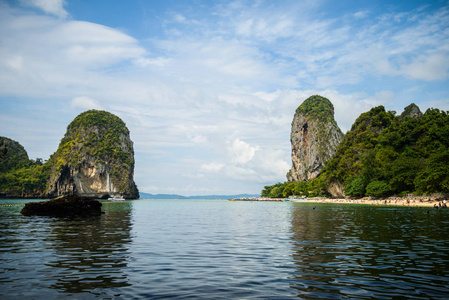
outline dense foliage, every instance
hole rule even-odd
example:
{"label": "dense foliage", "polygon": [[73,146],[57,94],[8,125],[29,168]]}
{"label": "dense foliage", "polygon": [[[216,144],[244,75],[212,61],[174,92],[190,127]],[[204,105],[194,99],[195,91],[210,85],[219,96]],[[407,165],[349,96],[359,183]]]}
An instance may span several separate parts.
{"label": "dense foliage", "polygon": [[22,145],[17,142],[5,137],[0,137],[0,191],[2,196],[13,197],[39,197],[43,196],[49,175],[48,167],[42,163],[42,159],[30,160],[28,155]]}
{"label": "dense foliage", "polygon": [[296,114],[301,113],[307,116],[320,121],[324,123],[327,123],[333,120],[334,112],[334,108],[332,103],[327,98],[317,95],[313,95],[305,100],[296,110]]}
{"label": "dense foliage", "polygon": [[[373,196],[404,195],[408,193],[421,194],[428,194],[440,192],[449,192],[449,113],[435,109],[429,109],[422,115],[416,105],[412,104],[399,116],[395,116],[395,112],[388,111],[382,106],[376,107],[361,115],[355,122],[339,146],[335,155],[328,163],[318,179],[325,186],[332,181],[338,181],[345,186],[346,195],[353,196]],[[283,188],[282,192],[276,191],[276,196],[289,194],[288,183],[269,186],[264,188],[263,194],[271,193],[274,187]],[[309,185],[314,181],[306,183],[291,183],[298,186]],[[293,195],[301,195],[295,189]]]}
{"label": "dense foliage", "polygon": [[50,159],[57,169],[64,165],[75,166],[79,165],[87,154],[105,159],[110,158],[120,159],[126,164],[132,165],[135,163],[128,154],[122,148],[132,148],[132,145],[122,145],[125,136],[129,136],[129,132],[124,122],[116,116],[106,111],[90,110],[79,114],[69,125],[66,133],[64,137],[61,141],[57,151]]}
{"label": "dense foliage", "polygon": [[354,196],[364,195],[373,196],[380,196],[411,193],[426,194],[449,191],[449,127],[449,113],[435,109],[428,109],[424,114],[416,113],[416,105],[410,105],[400,117],[395,117],[393,112],[385,112],[384,107],[377,107],[359,117],[339,148],[335,156],[328,164],[322,176],[337,179],[347,187],[346,194]]}
{"label": "dense foliage", "polygon": [[[367,112],[361,114],[352,126],[351,130],[346,134],[344,139],[340,144],[333,158],[327,164],[325,170],[321,173],[329,179],[335,179],[343,183],[348,186],[348,178],[352,178],[357,175],[364,174],[365,178],[368,179],[367,184],[377,171],[373,167],[372,163],[376,155],[386,155],[384,152],[377,154],[378,150],[377,146],[379,142],[379,137],[382,131],[389,126],[395,118],[393,112],[386,112],[384,106],[380,106],[374,108]],[[379,158],[384,160],[384,157]]]}
{"label": "dense foliage", "polygon": [[328,196],[326,189],[326,182],[320,178],[316,178],[309,181],[302,181],[290,182],[278,183],[273,185],[265,186],[261,193],[261,197],[276,198],[286,198],[290,196],[309,197],[324,196]]}
{"label": "dense foliage", "polygon": [[45,194],[46,183],[49,177],[49,172],[48,165],[40,165],[32,164],[32,165],[0,174],[0,189],[2,196],[13,197],[43,197]]}
{"label": "dense foliage", "polygon": [[7,172],[16,169],[28,166],[30,162],[26,151],[22,145],[17,142],[5,137],[0,137],[0,173]]}

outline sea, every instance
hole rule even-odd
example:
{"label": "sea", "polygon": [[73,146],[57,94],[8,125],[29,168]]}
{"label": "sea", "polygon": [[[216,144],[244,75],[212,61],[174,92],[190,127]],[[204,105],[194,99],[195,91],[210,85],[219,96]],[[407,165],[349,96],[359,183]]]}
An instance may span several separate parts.
{"label": "sea", "polygon": [[104,202],[102,208],[104,214],[98,217],[61,218],[36,216],[26,217],[20,214],[23,204],[31,200],[0,200],[0,299],[277,299],[449,299],[449,210],[432,208],[308,203],[211,200],[141,200],[118,202]]}

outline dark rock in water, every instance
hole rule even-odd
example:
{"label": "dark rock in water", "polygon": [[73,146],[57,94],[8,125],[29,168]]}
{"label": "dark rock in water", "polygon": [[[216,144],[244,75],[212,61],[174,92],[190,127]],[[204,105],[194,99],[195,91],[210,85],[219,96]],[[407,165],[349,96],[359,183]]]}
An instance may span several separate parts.
{"label": "dark rock in water", "polygon": [[98,201],[91,198],[87,198],[74,195],[66,195],[47,201],[26,203],[24,208],[21,210],[21,214],[28,216],[34,215],[45,216],[97,216],[101,215],[101,208],[102,204]]}

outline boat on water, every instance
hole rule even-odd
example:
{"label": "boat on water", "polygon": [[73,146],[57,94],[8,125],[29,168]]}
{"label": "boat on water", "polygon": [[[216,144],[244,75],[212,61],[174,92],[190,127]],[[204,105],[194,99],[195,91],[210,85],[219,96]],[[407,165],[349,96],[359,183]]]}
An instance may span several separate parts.
{"label": "boat on water", "polygon": [[116,196],[118,197],[113,197],[107,199],[110,201],[125,201],[124,197],[122,196]]}

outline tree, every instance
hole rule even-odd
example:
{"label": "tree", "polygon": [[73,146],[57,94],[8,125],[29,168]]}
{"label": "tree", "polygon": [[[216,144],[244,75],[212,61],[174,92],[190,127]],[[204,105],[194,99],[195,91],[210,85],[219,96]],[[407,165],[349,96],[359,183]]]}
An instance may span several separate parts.
{"label": "tree", "polygon": [[447,192],[449,191],[449,150],[444,150],[446,151],[439,152],[433,155],[428,161],[425,168],[415,177],[414,183],[418,192],[424,193]]}
{"label": "tree", "polygon": [[415,186],[414,181],[417,175],[424,166],[423,165],[422,159],[411,157],[406,155],[402,155],[396,159],[391,165],[390,171],[391,173],[389,184],[393,192],[397,193],[406,192],[412,192],[415,190]]}
{"label": "tree", "polygon": [[365,189],[366,185],[364,180],[363,180],[362,176],[355,176],[346,187],[346,194],[352,196],[358,196],[360,197],[364,195],[365,193]]}
{"label": "tree", "polygon": [[269,196],[272,198],[282,198],[283,196],[283,188],[279,186],[275,186],[271,191]]}
{"label": "tree", "polygon": [[303,195],[307,194],[308,190],[307,186],[307,182],[305,181],[297,181],[299,182],[295,182],[294,194],[297,195]]}
{"label": "tree", "polygon": [[288,198],[290,196],[294,194],[295,183],[293,182],[291,182],[287,184],[283,190],[283,196],[284,198]]}
{"label": "tree", "polygon": [[390,191],[390,188],[386,182],[382,181],[371,181],[366,187],[366,194],[369,196],[374,196],[376,197],[383,196],[387,195]]}

